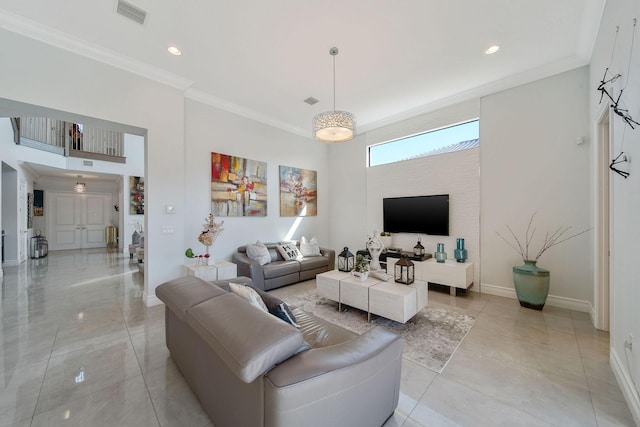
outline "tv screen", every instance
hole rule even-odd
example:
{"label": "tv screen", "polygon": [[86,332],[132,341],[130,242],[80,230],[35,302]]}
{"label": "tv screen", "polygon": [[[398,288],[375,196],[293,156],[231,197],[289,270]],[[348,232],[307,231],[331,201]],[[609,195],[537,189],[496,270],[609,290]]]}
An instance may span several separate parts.
{"label": "tv screen", "polygon": [[383,221],[384,231],[398,233],[402,232],[447,236],[449,235],[449,195],[438,195],[407,197],[383,198]]}

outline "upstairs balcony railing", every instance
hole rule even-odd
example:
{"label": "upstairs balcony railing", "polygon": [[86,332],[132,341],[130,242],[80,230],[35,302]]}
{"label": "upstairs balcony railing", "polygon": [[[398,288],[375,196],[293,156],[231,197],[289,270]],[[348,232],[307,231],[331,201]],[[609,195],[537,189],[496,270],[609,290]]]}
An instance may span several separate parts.
{"label": "upstairs balcony railing", "polygon": [[22,117],[17,120],[20,144],[26,146],[56,153],[66,156],[102,160],[121,163],[125,163],[124,150],[124,133],[90,125],[84,125],[47,118],[37,117]]}

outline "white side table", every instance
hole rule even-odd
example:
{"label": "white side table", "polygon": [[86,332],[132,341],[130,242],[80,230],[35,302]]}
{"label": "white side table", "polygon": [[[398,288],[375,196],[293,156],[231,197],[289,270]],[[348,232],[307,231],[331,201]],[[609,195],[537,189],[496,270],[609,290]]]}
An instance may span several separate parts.
{"label": "white side table", "polygon": [[237,265],[234,263],[226,261],[215,261],[215,265],[217,269],[217,280],[225,280],[232,279],[237,277]]}
{"label": "white side table", "polygon": [[233,263],[225,261],[216,261],[211,265],[183,264],[183,270],[184,274],[194,276],[206,281],[225,280],[237,277],[237,266]]}

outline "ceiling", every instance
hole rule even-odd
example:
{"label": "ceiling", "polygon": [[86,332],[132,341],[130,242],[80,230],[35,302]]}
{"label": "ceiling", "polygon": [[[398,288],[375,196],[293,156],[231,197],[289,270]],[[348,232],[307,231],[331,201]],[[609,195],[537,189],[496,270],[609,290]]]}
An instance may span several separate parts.
{"label": "ceiling", "polygon": [[[148,14],[142,26],[116,13],[117,0],[92,1],[0,0],[0,28],[26,35],[166,83],[184,90],[186,96],[310,138],[312,117],[316,114],[333,108],[333,62],[328,50],[335,45],[341,50],[336,59],[336,108],[356,114],[359,133],[450,104],[588,64],[606,0],[468,0],[446,1],[437,0],[259,1],[184,0],[180,1],[129,0]],[[171,56],[166,49],[171,43],[183,50],[182,56]],[[484,50],[497,43],[502,47],[495,55],[485,55]],[[311,96],[321,101],[311,107],[302,101]]]}

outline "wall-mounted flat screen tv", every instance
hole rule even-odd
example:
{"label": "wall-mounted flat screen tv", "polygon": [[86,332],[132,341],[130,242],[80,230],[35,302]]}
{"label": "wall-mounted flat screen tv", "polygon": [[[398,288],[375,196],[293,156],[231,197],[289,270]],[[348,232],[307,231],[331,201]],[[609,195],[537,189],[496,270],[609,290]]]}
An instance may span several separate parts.
{"label": "wall-mounted flat screen tv", "polygon": [[405,197],[383,198],[383,221],[384,231],[395,233],[412,233],[447,236],[449,235],[449,195],[436,195]]}

